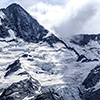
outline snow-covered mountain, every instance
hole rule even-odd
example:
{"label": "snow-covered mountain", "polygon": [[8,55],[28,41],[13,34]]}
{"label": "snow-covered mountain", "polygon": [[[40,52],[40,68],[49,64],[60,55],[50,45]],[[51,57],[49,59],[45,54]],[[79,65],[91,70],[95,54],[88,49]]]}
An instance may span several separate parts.
{"label": "snow-covered mountain", "polygon": [[0,36],[2,38],[9,38],[5,40],[11,41],[13,40],[17,40],[16,37],[22,38],[23,40],[27,42],[31,42],[36,43],[41,41],[46,42],[47,42],[52,46],[53,43],[55,42],[55,43],[59,41],[60,40],[51,33],[49,36],[48,33],[49,31],[47,30],[42,26],[38,23],[36,19],[32,18],[33,17],[29,15],[20,5],[16,4],[13,4],[9,6],[5,9],[1,9],[0,12],[0,30],[2,34]]}
{"label": "snow-covered mountain", "polygon": [[70,38],[67,38],[65,41],[61,40],[51,33],[38,23],[36,19],[32,18],[20,5],[16,4],[12,4],[5,9],[1,9],[0,12],[0,100],[100,100],[100,59],[99,61],[100,55],[100,34],[94,35],[96,34],[87,35],[89,34],[83,35],[85,34],[76,35]]}

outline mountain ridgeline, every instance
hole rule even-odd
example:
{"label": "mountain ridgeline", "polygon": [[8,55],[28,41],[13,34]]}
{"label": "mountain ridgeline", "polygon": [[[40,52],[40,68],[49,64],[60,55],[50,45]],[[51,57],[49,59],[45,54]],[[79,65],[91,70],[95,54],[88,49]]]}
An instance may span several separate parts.
{"label": "mountain ridgeline", "polygon": [[53,43],[60,42],[60,41],[57,37],[52,34],[50,36],[46,37],[46,35],[47,35],[49,31],[47,30],[37,22],[37,20],[35,19],[28,13],[18,4],[14,3],[15,4],[12,4],[5,9],[1,9],[0,11],[1,15],[0,17],[2,25],[1,23],[0,26],[0,37],[4,38],[9,37],[10,37],[10,33],[7,31],[10,29],[14,31],[14,35],[19,38],[22,38],[24,41],[29,42],[37,43],[41,41],[46,42],[52,46]]}

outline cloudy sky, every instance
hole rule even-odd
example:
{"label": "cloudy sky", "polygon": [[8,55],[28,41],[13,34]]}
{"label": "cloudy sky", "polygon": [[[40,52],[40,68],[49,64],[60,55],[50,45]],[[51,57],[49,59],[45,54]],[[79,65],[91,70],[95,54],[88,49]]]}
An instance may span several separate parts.
{"label": "cloudy sky", "polygon": [[39,23],[43,25],[43,26],[56,34],[61,37],[66,37],[74,34],[85,33],[83,34],[92,33],[100,33],[100,0],[0,0],[0,8],[5,7],[12,3],[18,3],[24,7],[31,15],[39,21]]}

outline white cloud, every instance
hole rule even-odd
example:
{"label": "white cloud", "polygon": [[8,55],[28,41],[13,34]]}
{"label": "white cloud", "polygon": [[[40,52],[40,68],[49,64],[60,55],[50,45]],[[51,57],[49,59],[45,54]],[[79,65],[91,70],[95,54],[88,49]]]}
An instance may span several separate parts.
{"label": "white cloud", "polygon": [[29,13],[38,20],[41,24],[47,28],[52,30],[52,27],[56,25],[54,24],[57,24],[60,19],[62,19],[63,12],[64,8],[61,6],[57,5],[45,4],[41,2],[42,3],[39,3],[35,5],[32,7],[28,8]]}
{"label": "white cloud", "polygon": [[[91,32],[87,29],[90,28],[91,31],[91,25],[94,27],[94,23],[91,23],[92,19],[96,15],[98,10],[98,6],[97,2],[93,2],[93,0],[90,1],[92,2],[88,2],[91,0],[84,1],[86,0],[83,1],[85,2],[78,2],[81,0],[75,0],[79,3],[76,4],[75,2],[70,2],[66,7],[64,12],[66,12],[62,19],[58,22],[60,23],[54,26],[54,28],[55,32],[59,34],[60,36],[65,37],[75,34],[81,33],[79,34],[85,33],[89,33]],[[88,23],[90,21],[91,24],[90,23],[90,27]],[[94,30],[94,33],[98,31]]]}
{"label": "white cloud", "polygon": [[[99,17],[100,16],[98,16],[97,17],[98,10],[98,6],[100,2],[97,0],[69,0],[69,3],[68,0],[66,0],[66,5],[59,5],[58,3],[55,5],[49,2],[48,3],[46,2],[39,2],[35,5],[33,6],[28,8],[28,10],[32,15],[34,17],[43,25],[47,28],[53,31],[58,35],[62,37],[67,37],[67,36],[79,33],[90,33],[92,31],[95,33],[95,32],[99,32],[100,28],[96,29],[94,28],[98,25],[96,24],[100,25],[100,23],[98,23]],[[95,19],[95,17],[97,21],[95,22],[94,23]],[[44,0],[46,1],[48,0]],[[59,0],[61,1],[63,0]],[[56,3],[56,0],[55,1]],[[98,14],[99,15],[100,15],[100,14]],[[92,29],[91,28],[92,26]]]}

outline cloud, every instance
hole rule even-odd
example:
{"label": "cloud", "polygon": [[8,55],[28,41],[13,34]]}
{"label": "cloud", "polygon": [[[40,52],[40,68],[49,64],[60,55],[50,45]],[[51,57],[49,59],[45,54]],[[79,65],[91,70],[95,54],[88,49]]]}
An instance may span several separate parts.
{"label": "cloud", "polygon": [[[98,33],[100,29],[96,27],[98,23],[98,26],[100,26],[100,24],[98,21],[99,17],[100,14],[96,14],[99,12],[99,7],[98,7],[100,2],[97,0],[86,0],[82,1],[78,0],[66,0],[66,4],[64,5],[59,5],[57,2],[56,5],[49,2],[39,2],[35,5],[28,8],[28,10],[32,16],[36,18],[40,23],[48,29],[56,34],[61,37],[64,38],[72,35],[75,34],[81,33],[81,34],[93,32],[91,33]],[[48,0],[44,0],[46,1]],[[96,19],[96,23],[95,21]],[[92,26],[92,30],[91,28]]]}
{"label": "cloud", "polygon": [[[42,2],[47,4],[56,5],[62,5],[60,6],[65,5],[66,5],[67,2],[71,0],[43,0]],[[36,0],[39,2],[40,2],[40,0]]]}
{"label": "cloud", "polygon": [[[70,5],[69,13],[67,13],[62,17],[64,18],[60,20],[58,24],[53,27],[53,28],[57,34],[58,34],[62,37],[65,37],[80,33],[82,34],[83,33],[88,33],[90,32],[86,29],[90,28],[91,31],[91,29],[87,24],[88,22],[92,20],[92,18],[96,15],[98,10],[97,11],[98,6],[97,8],[97,3],[91,2],[85,2],[81,4],[81,2],[79,6],[78,5],[76,6],[72,6],[74,7],[73,9]],[[66,9],[68,8],[67,6]],[[92,24],[93,26],[93,23]],[[95,31],[96,33],[96,30]]]}
{"label": "cloud", "polygon": [[52,27],[56,25],[55,24],[59,23],[57,22],[63,17],[60,15],[63,15],[63,10],[65,9],[61,6],[57,5],[46,4],[42,2],[38,3],[35,5],[29,8],[28,9],[29,13],[41,23],[39,24],[41,24],[47,28],[47,29],[52,30]]}

